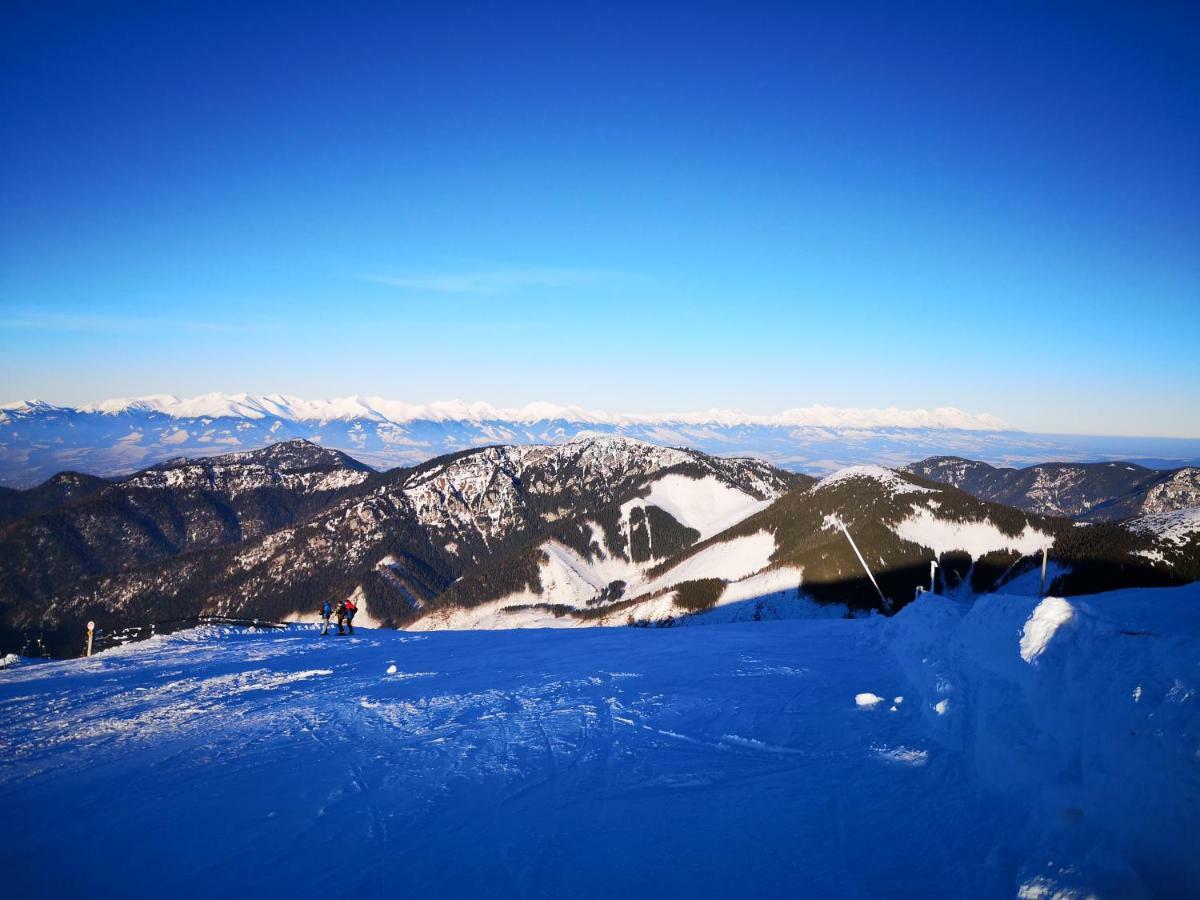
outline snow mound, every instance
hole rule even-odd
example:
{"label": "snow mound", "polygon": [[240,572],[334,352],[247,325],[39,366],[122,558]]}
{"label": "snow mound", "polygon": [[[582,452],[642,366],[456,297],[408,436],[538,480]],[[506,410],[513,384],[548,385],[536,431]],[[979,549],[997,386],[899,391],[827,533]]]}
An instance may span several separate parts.
{"label": "snow mound", "polygon": [[883,747],[874,748],[877,755],[884,760],[901,765],[912,767],[925,766],[930,756],[927,751],[903,746],[893,748]]}
{"label": "snow mound", "polygon": [[883,698],[871,692],[858,693],[855,697],[855,703],[859,708],[870,709],[874,709],[884,702]]}
{"label": "snow mound", "polygon": [[1036,608],[1025,624],[1020,642],[1020,656],[1027,662],[1033,663],[1044,651],[1059,629],[1076,617],[1074,609],[1065,599],[1055,597],[1046,597]]}

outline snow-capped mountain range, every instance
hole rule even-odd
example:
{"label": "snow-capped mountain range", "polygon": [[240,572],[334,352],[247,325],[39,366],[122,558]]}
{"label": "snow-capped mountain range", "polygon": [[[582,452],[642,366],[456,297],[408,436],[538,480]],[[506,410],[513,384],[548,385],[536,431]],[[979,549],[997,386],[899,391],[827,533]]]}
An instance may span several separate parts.
{"label": "snow-capped mountain range", "polygon": [[[1009,427],[994,415],[967,413],[952,407],[932,409],[844,409],[822,406],[789,409],[774,415],[749,415],[737,410],[716,409],[676,414],[617,414],[537,401],[518,408],[498,408],[486,402],[438,401],[427,404],[413,404],[376,397],[353,396],[328,400],[308,400],[284,394],[261,395],[212,393],[186,399],[167,394],[115,399],[78,407],[78,412],[117,415],[133,412],[157,412],[176,418],[273,418],[301,422],[326,422],[357,419],[403,424],[417,421],[506,422],[518,425],[560,420],[595,425],[675,424],[737,426],[755,425],[828,427],[832,428],[921,427],[998,431]],[[63,409],[40,401],[25,401],[1,406],[3,412]]]}
{"label": "snow-capped mountain range", "polygon": [[0,407],[0,484],[28,488],[64,470],[102,476],[123,475],[171,458],[215,455],[300,438],[346,452],[378,469],[412,465],[448,452],[492,444],[557,444],[590,434],[618,434],[666,446],[689,446],[714,455],[757,456],[789,470],[823,475],[847,465],[866,463],[899,466],[933,455],[959,455],[1005,465],[1028,464],[1050,458],[1065,460],[1131,459],[1148,466],[1171,468],[1200,461],[1200,440],[1113,438],[1043,435],[1014,431],[996,417],[947,408],[933,410],[796,408],[774,415],[752,415],[720,409],[670,415],[613,414],[540,402],[513,409],[456,401],[416,404],[362,397],[312,401],[284,395],[210,394],[186,400],[166,395],[106,401],[74,408],[29,400]]}

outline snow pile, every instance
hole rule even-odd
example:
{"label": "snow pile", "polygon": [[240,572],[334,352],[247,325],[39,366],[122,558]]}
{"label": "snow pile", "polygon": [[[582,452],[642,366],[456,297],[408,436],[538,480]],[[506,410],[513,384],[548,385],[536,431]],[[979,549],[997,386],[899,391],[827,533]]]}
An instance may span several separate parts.
{"label": "snow pile", "polygon": [[1073,599],[982,595],[971,604],[926,594],[890,620],[877,620],[883,642],[893,651],[917,690],[919,705],[935,739],[946,749],[961,753],[975,780],[995,798],[996,806],[1020,816],[1000,852],[1017,859],[1021,896],[1059,896],[1055,891],[1093,890],[1106,897],[1180,892],[1182,885],[1200,886],[1200,862],[1193,845],[1200,805],[1200,616],[1200,584],[1176,589],[1139,589]]}
{"label": "snow pile", "polygon": [[892,470],[875,465],[857,465],[842,469],[824,478],[812,487],[812,491],[820,491],[855,479],[866,479],[876,481],[886,488],[894,495],[917,493],[936,493],[937,489],[922,487],[906,480]]}
{"label": "snow pile", "polygon": [[1020,657],[1030,664],[1041,655],[1058,630],[1075,618],[1075,610],[1068,601],[1057,597],[1047,597],[1039,603],[1023,628],[1020,643]]}
{"label": "snow pile", "polygon": [[1033,554],[1054,544],[1054,538],[1027,523],[1020,534],[1014,536],[1003,533],[990,519],[962,522],[939,518],[928,509],[918,508],[896,526],[894,530],[898,537],[933,550],[938,555],[954,551],[963,551],[975,559],[995,551],[1014,551],[1024,556]]}

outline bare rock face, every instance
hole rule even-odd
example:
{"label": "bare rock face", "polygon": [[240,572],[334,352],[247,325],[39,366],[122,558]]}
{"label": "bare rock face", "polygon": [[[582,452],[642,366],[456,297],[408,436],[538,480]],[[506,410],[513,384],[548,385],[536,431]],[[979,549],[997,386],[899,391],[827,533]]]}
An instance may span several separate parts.
{"label": "bare rock face", "polygon": [[1170,473],[1168,478],[1152,486],[1146,493],[1141,506],[1141,513],[1158,513],[1184,509],[1189,507],[1200,506],[1200,468],[1186,467]]}

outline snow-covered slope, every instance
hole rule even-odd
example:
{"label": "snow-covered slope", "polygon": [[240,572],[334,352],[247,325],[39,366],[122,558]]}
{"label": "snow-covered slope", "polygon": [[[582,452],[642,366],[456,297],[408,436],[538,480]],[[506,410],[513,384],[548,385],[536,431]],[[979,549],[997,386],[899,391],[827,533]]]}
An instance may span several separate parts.
{"label": "snow-covered slope", "polygon": [[0,801],[17,830],[0,847],[8,896],[66,896],[85,884],[90,895],[131,897],[306,896],[798,896],[959,898],[1196,896],[1200,871],[1192,844],[1200,822],[1200,672],[1199,589],[1191,587],[1066,600],[986,596],[972,603],[925,596],[897,616],[692,628],[409,634],[385,631],[322,640],[311,628],[252,635],[212,627],[158,638],[86,659],[0,669]]}
{"label": "snow-covered slope", "polygon": [[880,626],[879,644],[895,654],[914,690],[904,703],[923,717],[933,746],[958,755],[975,783],[1022,812],[1005,835],[1005,854],[1027,896],[1191,896],[1200,890],[1200,865],[1192,847],[1200,822],[1200,770],[1195,759],[1200,740],[1200,585],[1168,590],[1132,590],[1068,599],[993,595],[966,602],[928,595]]}

